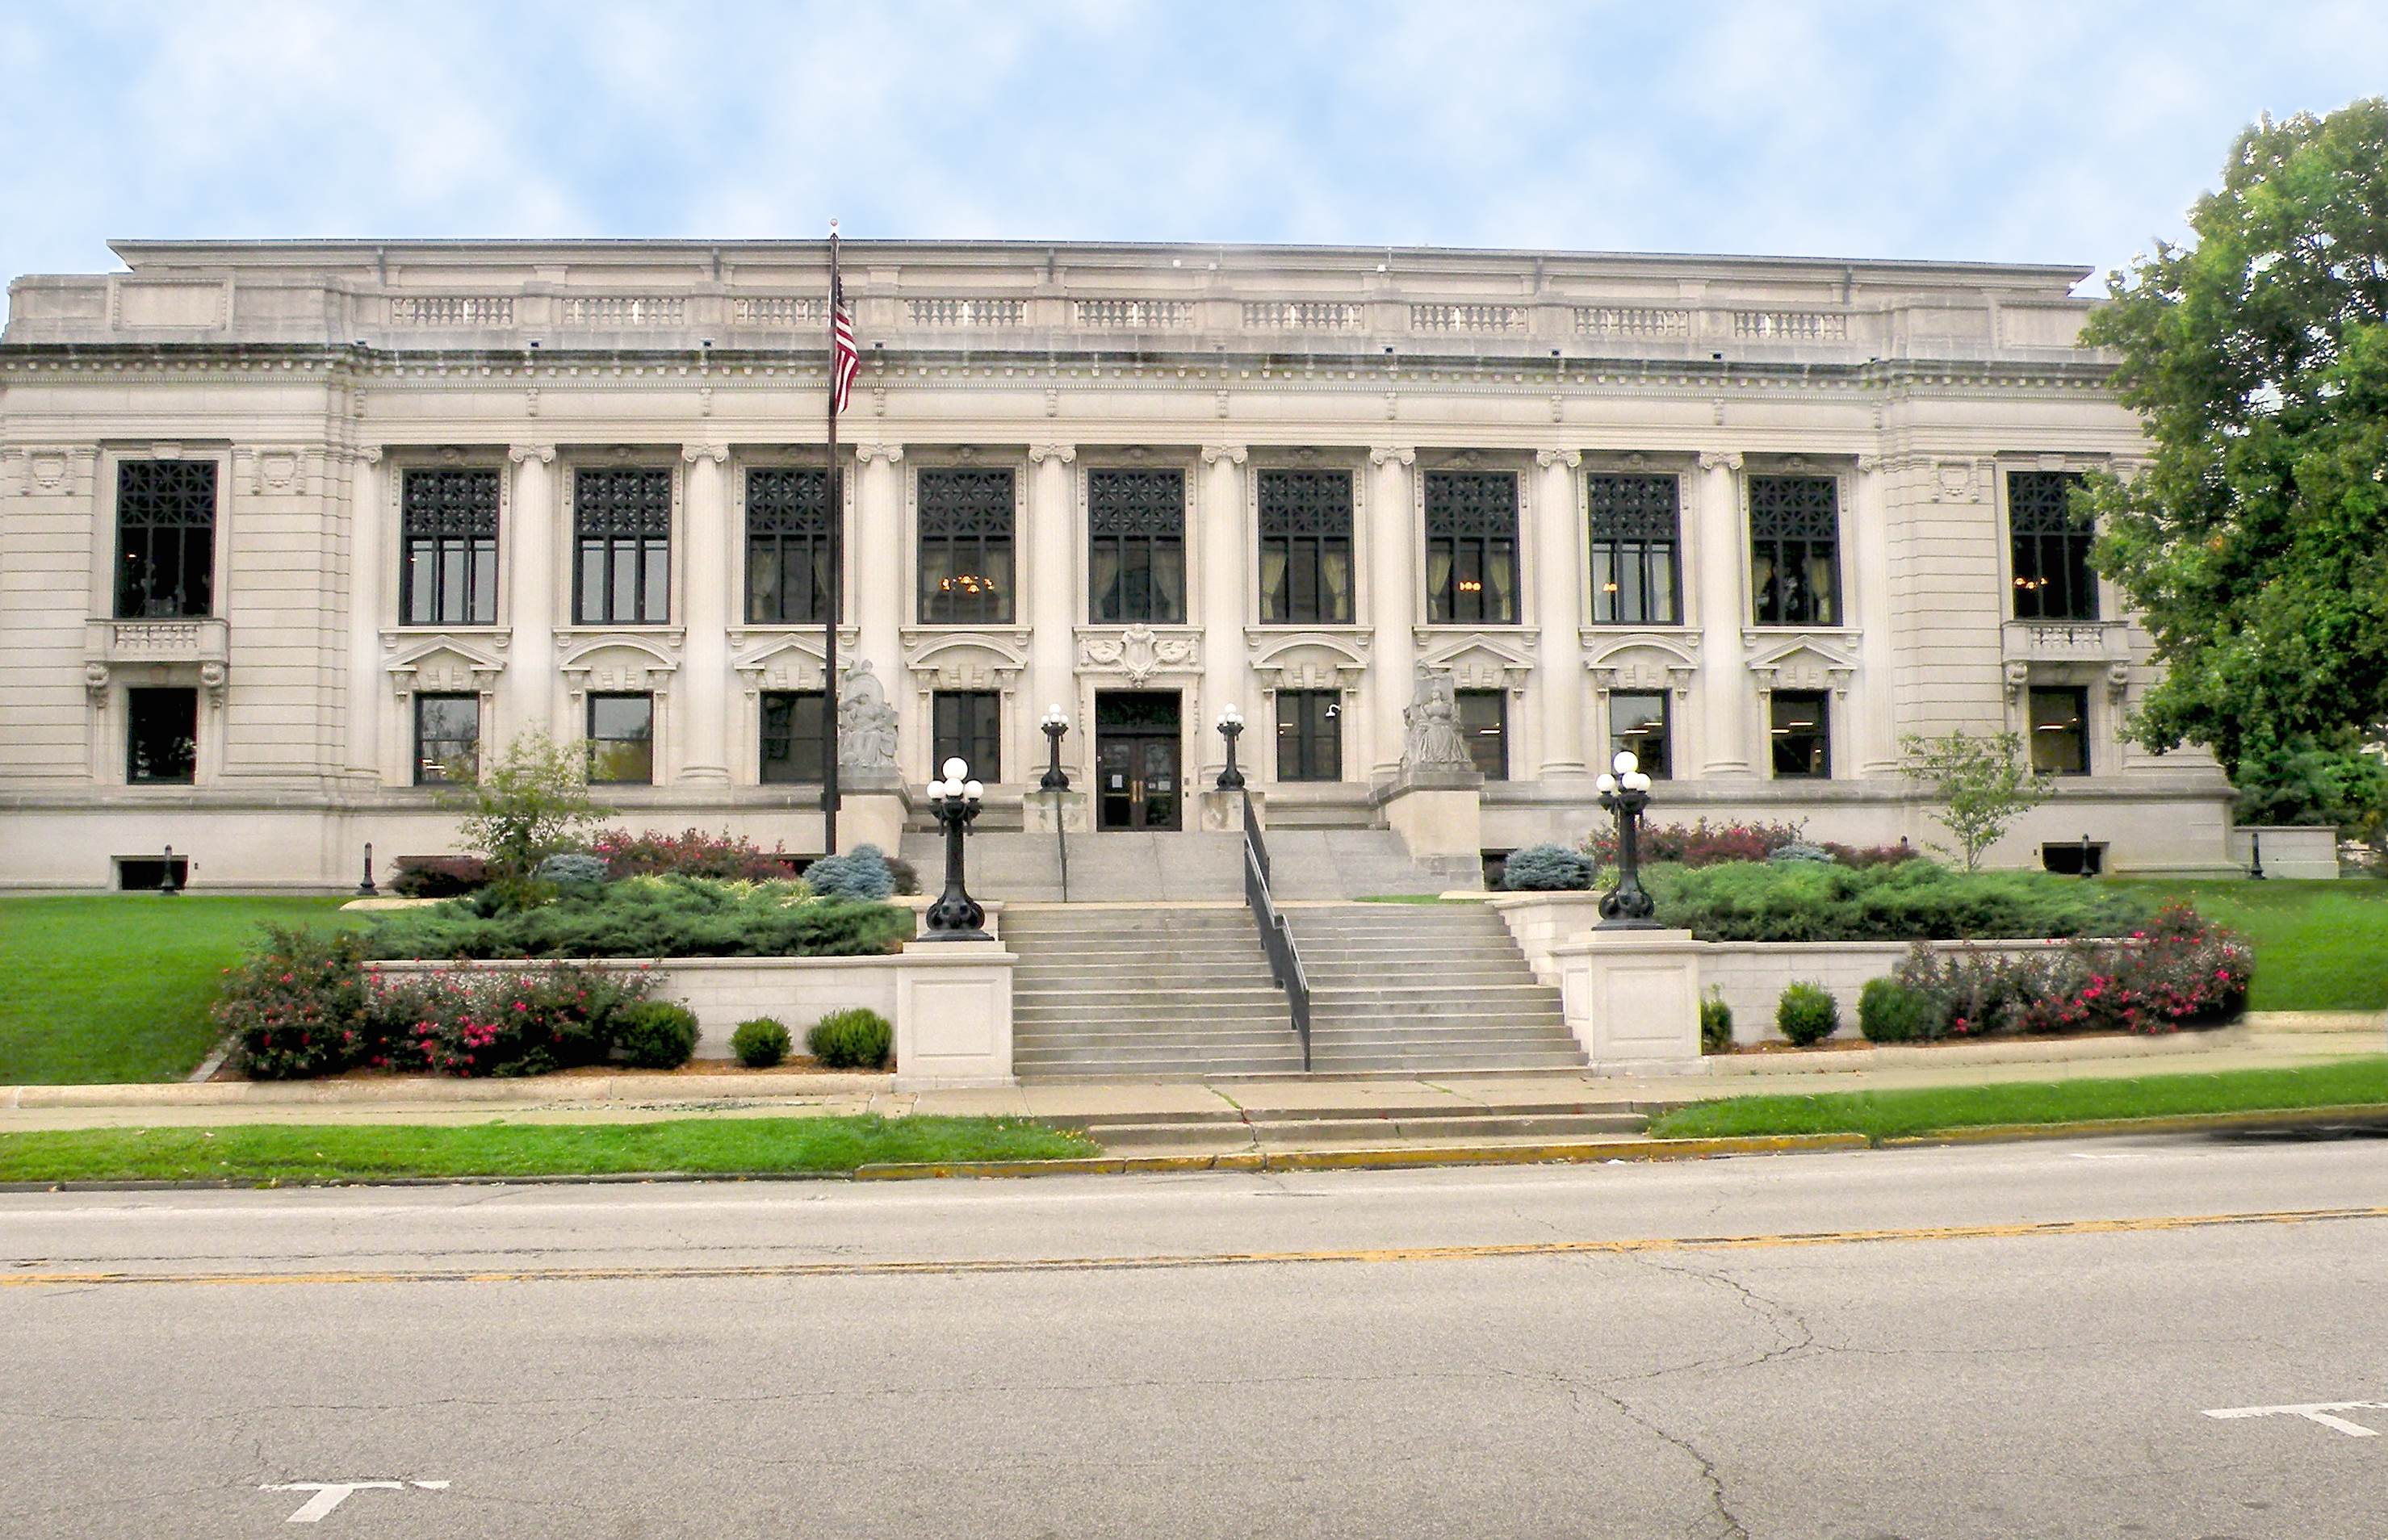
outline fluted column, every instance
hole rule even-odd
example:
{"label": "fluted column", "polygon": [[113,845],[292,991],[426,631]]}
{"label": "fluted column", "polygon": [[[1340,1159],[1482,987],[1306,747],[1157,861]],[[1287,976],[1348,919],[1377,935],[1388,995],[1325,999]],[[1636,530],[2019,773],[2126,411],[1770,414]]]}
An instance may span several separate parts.
{"label": "fluted column", "polygon": [[[903,586],[905,529],[900,463],[904,451],[900,444],[857,445],[855,517],[848,526],[851,581],[845,584],[845,614],[857,626],[857,654],[870,664],[891,702],[902,702],[900,627],[908,606]],[[899,768],[912,764],[899,744]]]}
{"label": "fluted column", "polygon": [[1895,776],[1899,767],[1895,702],[1895,667],[1889,582],[1889,547],[1886,479],[1880,456],[1867,455],[1858,458],[1851,536],[1841,557],[1856,600],[1853,613],[1844,618],[1860,627],[1859,651],[1861,663],[1853,726],[1859,774],[1870,776]]}
{"label": "fluted column", "polygon": [[685,703],[686,720],[676,734],[680,746],[678,778],[692,782],[728,782],[727,701],[729,673],[728,632],[732,580],[725,469],[728,449],[721,445],[692,444],[683,448],[683,458],[690,465],[686,503],[684,649],[681,666],[684,681],[677,699]]}
{"label": "fluted column", "polygon": [[[1255,735],[1274,732],[1274,718],[1256,698],[1249,699],[1245,631],[1248,541],[1243,537],[1245,446],[1205,446],[1201,454],[1204,469],[1199,500],[1202,646],[1205,701],[1192,704],[1204,787],[1210,785],[1225,765],[1224,738],[1210,727],[1221,707],[1232,701],[1247,713]],[[1264,762],[1257,740],[1247,738],[1243,759],[1249,774]]]}
{"label": "fluted column", "polygon": [[1377,447],[1370,451],[1372,477],[1365,507],[1365,540],[1369,549],[1371,649],[1370,672],[1373,776],[1384,780],[1399,776],[1404,734],[1403,713],[1411,697],[1417,608],[1416,574],[1417,533],[1414,527],[1412,478],[1416,451],[1412,447]]}
{"label": "fluted column", "polygon": [[1536,610],[1539,641],[1533,684],[1539,701],[1542,735],[1539,777],[1545,780],[1585,776],[1589,772],[1583,756],[1585,683],[1581,664],[1582,587],[1587,567],[1581,542],[1582,525],[1577,492],[1581,451],[1547,448],[1536,455],[1543,475],[1533,509]]}
{"label": "fluted column", "polygon": [[[555,732],[555,595],[559,587],[554,537],[558,506],[553,465],[557,452],[552,444],[514,445],[508,453],[516,469],[510,517],[511,623],[503,717],[484,754],[500,750],[514,737],[530,731]],[[563,736],[578,737],[578,728]]]}
{"label": "fluted column", "polygon": [[1753,767],[1747,742],[1747,683],[1742,632],[1751,617],[1745,579],[1747,551],[1740,501],[1741,454],[1729,452],[1700,454],[1699,539],[1696,556],[1700,609],[1702,718],[1704,733],[1703,774],[1709,776],[1748,775]]}
{"label": "fluted column", "polygon": [[379,784],[383,776],[379,727],[387,701],[387,676],[382,670],[379,634],[382,618],[385,475],[380,447],[366,447],[356,450],[351,484],[348,547],[348,597],[349,608],[349,677],[344,729],[348,749],[347,764],[350,776],[368,785]]}
{"label": "fluted column", "polygon": [[1064,764],[1079,770],[1091,766],[1092,724],[1083,720],[1074,688],[1078,572],[1073,528],[1072,470],[1076,452],[1071,445],[1033,446],[1027,505],[1029,525],[1025,566],[1029,578],[1025,621],[1032,626],[1030,680],[1035,699],[1023,704],[1022,722],[1037,722],[1048,705],[1058,702],[1071,720],[1071,734],[1064,741]]}

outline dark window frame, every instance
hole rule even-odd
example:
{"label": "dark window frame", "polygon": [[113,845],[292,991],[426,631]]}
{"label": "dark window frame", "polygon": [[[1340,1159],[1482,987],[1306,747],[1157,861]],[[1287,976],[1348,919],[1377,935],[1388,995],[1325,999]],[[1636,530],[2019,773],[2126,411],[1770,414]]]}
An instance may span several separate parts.
{"label": "dark window frame", "polygon": [[[1258,568],[1262,625],[1350,625],[1356,610],[1355,475],[1348,470],[1264,467],[1256,473]],[[1342,576],[1340,594],[1329,577],[1335,562],[1340,560]],[[1268,572],[1273,559],[1278,563],[1278,577],[1273,581]]]}
{"label": "dark window frame", "polygon": [[1605,472],[1587,473],[1585,486],[1594,625],[1674,625],[1682,624],[1681,477],[1670,473],[1632,473]]}
{"label": "dark window frame", "polygon": [[[2028,762],[2034,773],[2064,777],[2086,776],[2093,774],[2090,690],[2083,686],[2032,684],[2026,694],[2026,725],[2029,736]],[[2077,768],[2043,764],[2040,751],[2042,743],[2061,739],[2058,735],[2047,735],[2040,718],[2041,697],[2064,696],[2073,712],[2070,737],[2077,749]]]}
{"label": "dark window frame", "polygon": [[[399,625],[409,627],[495,626],[500,586],[500,531],[502,479],[495,469],[479,467],[408,467],[400,470]],[[429,573],[428,598],[418,615],[418,601],[426,599],[421,574]]]}
{"label": "dark window frame", "polygon": [[[591,692],[587,698],[584,724],[586,732],[589,784],[595,785],[656,785],[654,754],[656,720],[654,697],[652,692]],[[639,701],[645,706],[645,727],[642,735],[624,736],[601,736],[598,730],[601,702]],[[603,752],[602,744],[644,743],[645,749],[645,772],[643,776],[599,775]]]}
{"label": "dark window frame", "polygon": [[936,690],[931,696],[932,715],[930,779],[941,778],[943,763],[949,757],[962,757],[969,768],[969,776],[989,785],[1001,779],[1001,692],[994,690]]}
{"label": "dark window frame", "polygon": [[[1477,769],[1489,781],[1506,781],[1510,776],[1507,731],[1509,723],[1508,690],[1493,689],[1462,689],[1454,691],[1454,721]],[[1489,713],[1470,711],[1471,704],[1480,707],[1489,701],[1494,709]],[[1488,724],[1497,730],[1489,734],[1483,730]]]}
{"label": "dark window frame", "polygon": [[[1770,692],[1768,717],[1771,776],[1775,779],[1828,780],[1833,777],[1834,755],[1831,692],[1810,690],[1777,690]],[[1785,769],[1791,758],[1785,751],[1792,746],[1791,729],[1784,726],[1781,719],[1786,705],[1811,704],[1817,715],[1813,728],[1809,734],[1805,759],[1810,769]]]}
{"label": "dark window frame", "polygon": [[2081,473],[2015,469],[2005,473],[2014,619],[2026,621],[2090,622],[2102,618],[2098,581],[2089,561],[2097,537],[2094,522],[2080,519],[2073,511],[2070,492],[2087,480]]}
{"label": "dark window frame", "polygon": [[1620,701],[1650,700],[1658,701],[1658,738],[1659,751],[1656,764],[1644,748],[1634,748],[1642,771],[1656,780],[1670,779],[1673,758],[1672,692],[1663,690],[1611,690],[1607,695],[1607,722],[1609,746],[1608,760],[1612,762],[1617,751],[1633,746],[1625,741],[1629,736],[1637,737],[1646,743],[1646,735],[1625,735],[1620,731],[1618,713]]}
{"label": "dark window frame", "polygon": [[[443,767],[454,755],[431,755],[426,752],[427,744],[466,743],[475,776],[477,773],[480,729],[480,697],[476,694],[451,692],[418,692],[413,698],[413,715],[414,766],[413,784],[420,786],[451,784]],[[473,731],[470,739],[426,737],[425,706],[435,703],[468,705],[473,717]]]}
{"label": "dark window frame", "polygon": [[[748,625],[819,625],[826,623],[832,522],[843,513],[844,479],[819,466],[747,466],[743,484],[744,541],[744,618]],[[845,608],[844,574],[837,574],[841,610]]]}
{"label": "dark window frame", "polygon": [[[126,691],[126,785],[131,786],[195,786],[197,755],[198,690],[185,687],[130,687]],[[168,707],[168,697],[176,698],[188,711],[174,710],[174,722],[145,727],[145,713]],[[161,735],[187,719],[188,730],[168,744]],[[144,751],[162,747],[163,753],[150,754]],[[162,771],[148,769],[153,764],[166,767]]]}
{"label": "dark window frame", "polygon": [[[573,624],[584,625],[659,625],[670,624],[671,551],[676,475],[668,467],[578,467],[573,479]],[[627,583],[629,603],[622,602]]]}
{"label": "dark window frame", "polygon": [[203,618],[212,616],[218,534],[222,522],[222,478],[217,460],[128,460],[118,461],[114,513],[116,568],[112,583],[114,617],[124,620]]}
{"label": "dark window frame", "polygon": [[824,779],[828,748],[825,691],[816,690],[766,690],[760,697],[758,778],[762,785],[819,784]]}
{"label": "dark window frame", "polygon": [[1277,737],[1276,779],[1281,782],[1335,782],[1342,779],[1342,691],[1334,689],[1282,689],[1277,692],[1275,715]]}
{"label": "dark window frame", "polygon": [[[1423,479],[1424,551],[1429,624],[1513,625],[1520,623],[1522,574],[1519,549],[1520,476],[1515,472],[1429,470]],[[1439,579],[1433,572],[1439,560],[1446,565]]]}
{"label": "dark window frame", "polygon": [[931,466],[915,471],[917,607],[921,625],[1013,625],[1017,544],[1018,481],[1010,467]]}
{"label": "dark window frame", "polygon": [[1086,468],[1086,530],[1090,621],[1095,624],[1184,624],[1188,615],[1187,476],[1183,469],[1107,466]]}
{"label": "dark window frame", "polygon": [[[1834,626],[1841,624],[1839,542],[1840,480],[1832,474],[1767,473],[1749,477],[1748,511],[1750,575],[1754,625],[1765,626]],[[1821,559],[1824,571],[1819,582],[1814,564]]]}

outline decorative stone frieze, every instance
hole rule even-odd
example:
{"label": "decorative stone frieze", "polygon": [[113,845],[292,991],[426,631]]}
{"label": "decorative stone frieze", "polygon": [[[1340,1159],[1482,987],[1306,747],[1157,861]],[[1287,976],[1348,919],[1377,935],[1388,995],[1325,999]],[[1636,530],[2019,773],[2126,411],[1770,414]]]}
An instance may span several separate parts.
{"label": "decorative stone frieze", "polygon": [[[825,669],[824,637],[820,626],[806,628],[743,628],[730,632],[731,669],[739,677],[745,694],[755,698],[765,690],[816,691],[824,689]],[[838,629],[842,680],[851,666],[860,641],[859,626],[843,625]]]}
{"label": "decorative stone frieze", "polygon": [[628,632],[606,628],[558,628],[558,672],[568,691],[578,696],[592,692],[667,692],[680,667],[684,634],[679,629],[660,629],[651,632]]}
{"label": "decorative stone frieze", "polygon": [[1743,633],[1747,666],[1763,692],[1777,689],[1829,689],[1835,694],[1846,694],[1859,667],[1854,631],[1796,631],[1753,630]]}
{"label": "decorative stone frieze", "polygon": [[1298,629],[1251,627],[1245,633],[1250,667],[1265,693],[1283,689],[1357,689],[1367,675],[1372,633],[1357,625]]}
{"label": "decorative stone frieze", "polygon": [[953,690],[1007,689],[1012,688],[1029,663],[1032,634],[1027,626],[990,629],[908,627],[901,631],[905,667],[921,688]]}
{"label": "decorative stone frieze", "polygon": [[1522,694],[1533,671],[1539,630],[1531,627],[1506,627],[1494,631],[1446,626],[1418,626],[1413,631],[1418,668],[1449,675],[1456,688],[1471,689],[1498,688]]}
{"label": "decorative stone frieze", "polygon": [[402,702],[417,693],[494,693],[505,671],[511,637],[502,630],[476,629],[467,632],[444,631],[428,635],[413,631],[384,631],[380,639],[386,655],[384,668],[395,697]]}
{"label": "decorative stone frieze", "polygon": [[1131,625],[1124,627],[1079,626],[1077,669],[1080,674],[1115,675],[1131,687],[1139,687],[1162,675],[1199,675],[1201,670],[1201,635],[1199,627]]}
{"label": "decorative stone frieze", "polygon": [[1698,634],[1687,628],[1623,632],[1611,628],[1585,628],[1581,632],[1584,664],[1594,688],[1602,691],[1670,691],[1680,700],[1686,700],[1699,670]]}

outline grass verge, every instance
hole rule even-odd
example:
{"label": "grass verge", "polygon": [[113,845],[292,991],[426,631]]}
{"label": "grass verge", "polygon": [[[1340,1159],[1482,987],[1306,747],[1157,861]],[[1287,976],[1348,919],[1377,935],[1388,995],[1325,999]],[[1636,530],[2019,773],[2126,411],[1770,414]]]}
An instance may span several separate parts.
{"label": "grass verge", "polygon": [[0,1084],[113,1083],[180,1079],[198,1064],[216,1040],[208,1014],[224,969],[248,949],[261,925],[355,925],[362,918],[337,913],[342,898],[128,893],[0,898]]}
{"label": "grass verge", "polygon": [[414,1126],[390,1125],[248,1126],[37,1131],[0,1135],[0,1181],[142,1180],[223,1180],[240,1183],[424,1178],[654,1174],[835,1174],[874,1163],[1009,1161],[1090,1156],[1100,1152],[1084,1136],[1018,1119],[923,1116],[892,1119],[871,1117],[690,1119],[629,1124]]}
{"label": "grass verge", "polygon": [[2305,1067],[1889,1091],[1729,1097],[1681,1108],[1654,1118],[1648,1131],[1656,1138],[1681,1138],[1785,1133],[1854,1132],[1877,1140],[1989,1125],[2057,1124],[2107,1119],[2352,1105],[2388,1105],[2388,1056],[2367,1056]]}
{"label": "grass verge", "polygon": [[2140,890],[2155,899],[2186,899],[2206,918],[2243,934],[2256,949],[2256,966],[2250,1004],[2252,1010],[2388,1010],[2388,881],[2354,878],[2338,880],[2190,881],[2115,878],[2115,885]]}

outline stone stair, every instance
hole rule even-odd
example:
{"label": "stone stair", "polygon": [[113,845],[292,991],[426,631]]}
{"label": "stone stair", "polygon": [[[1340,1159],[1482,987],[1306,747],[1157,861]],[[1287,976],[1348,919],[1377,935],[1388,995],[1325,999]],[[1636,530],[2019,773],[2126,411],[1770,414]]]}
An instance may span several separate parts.
{"label": "stone stair", "polygon": [[[1241,832],[1107,831],[1068,835],[1068,900],[1073,903],[1239,902],[1243,895]],[[1395,833],[1388,829],[1290,828],[1264,830],[1271,857],[1273,894],[1281,901],[1428,894],[1482,887],[1480,865],[1465,859],[1414,861]],[[1061,902],[1061,855],[1054,834],[988,829],[982,821],[968,838],[969,889],[977,896],[1006,903]],[[914,865],[925,890],[934,891],[942,883],[944,855],[941,834],[906,833],[898,853]]]}
{"label": "stone stair", "polygon": [[1001,917],[1001,939],[1017,956],[1013,995],[1014,1067],[1023,1080],[1078,1079],[1199,1079],[1244,1075],[1300,1074],[1303,1066],[1286,1002],[1271,977],[1253,920],[1243,903],[1171,906],[1148,903],[1009,905]]}
{"label": "stone stair", "polygon": [[1481,903],[1304,903],[1288,901],[1282,911],[1301,953],[1312,991],[1313,1072],[1320,1073],[1443,1073],[1585,1068],[1587,1061],[1564,1021],[1558,991],[1536,982],[1522,953],[1498,916]]}
{"label": "stone stair", "polygon": [[1431,894],[1451,890],[1480,890],[1482,887],[1481,862],[1466,858],[1413,858],[1398,834],[1390,829],[1266,827],[1263,830],[1271,861],[1271,892],[1279,902]]}

